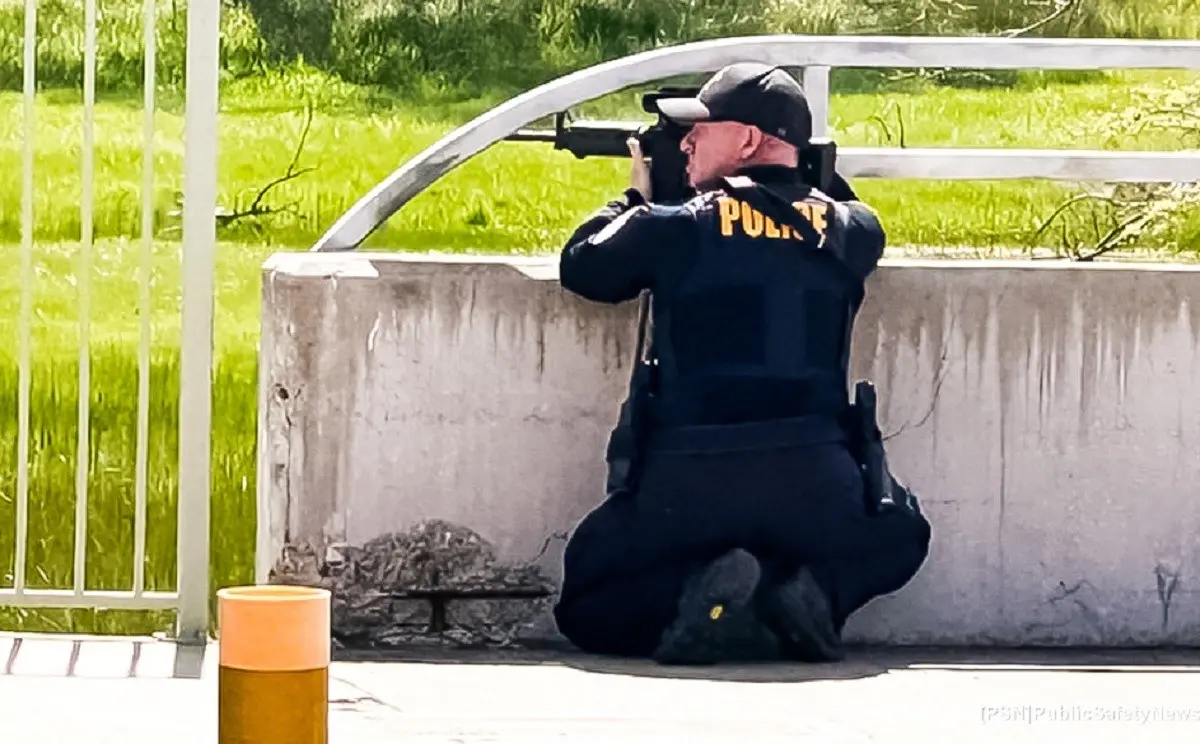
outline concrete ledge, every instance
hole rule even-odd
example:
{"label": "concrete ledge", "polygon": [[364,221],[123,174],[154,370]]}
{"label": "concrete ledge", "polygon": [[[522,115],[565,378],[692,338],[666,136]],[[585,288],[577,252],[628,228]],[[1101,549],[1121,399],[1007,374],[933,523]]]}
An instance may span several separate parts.
{"label": "concrete ledge", "polygon": [[[264,267],[260,384],[258,573],[260,580],[322,583],[335,589],[335,633],[346,646],[540,643],[556,637],[547,611],[557,584],[562,543],[570,528],[603,497],[603,449],[626,384],[636,308],[597,305],[568,295],[556,284],[556,259],[303,253],[274,255]],[[876,380],[895,470],[916,489],[935,528],[930,561],[909,587],[864,609],[846,629],[850,641],[889,644],[1137,646],[1200,644],[1200,600],[1196,588],[1200,517],[1195,495],[1200,478],[1200,396],[1195,395],[1200,327],[1200,268],[1189,266],[1023,262],[891,261],[874,278],[856,330],[855,375]]]}

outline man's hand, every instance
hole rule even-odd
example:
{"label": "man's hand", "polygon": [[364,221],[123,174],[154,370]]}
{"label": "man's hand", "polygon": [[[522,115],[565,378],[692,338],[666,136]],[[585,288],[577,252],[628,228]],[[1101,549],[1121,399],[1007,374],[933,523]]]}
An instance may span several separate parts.
{"label": "man's hand", "polygon": [[639,192],[646,201],[651,201],[652,192],[649,166],[642,152],[639,141],[634,137],[630,137],[627,142],[632,159],[631,174],[631,187]]}

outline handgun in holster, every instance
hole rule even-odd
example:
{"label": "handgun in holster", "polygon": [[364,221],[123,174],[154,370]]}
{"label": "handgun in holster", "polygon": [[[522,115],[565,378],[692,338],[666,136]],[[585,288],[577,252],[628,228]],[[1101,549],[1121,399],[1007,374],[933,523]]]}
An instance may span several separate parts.
{"label": "handgun in holster", "polygon": [[897,498],[896,483],[888,468],[886,456],[877,416],[877,397],[874,385],[869,381],[858,381],[854,387],[853,418],[851,429],[851,445],[864,477],[864,501],[868,513],[875,514],[883,507],[906,502],[904,498]]}
{"label": "handgun in holster", "polygon": [[637,340],[627,395],[620,407],[617,422],[611,432],[606,451],[607,470],[606,493],[609,497],[635,493],[637,477],[644,445],[648,411],[655,386],[655,368],[647,352],[647,330],[650,300],[648,293],[644,293],[640,301],[637,335]]}

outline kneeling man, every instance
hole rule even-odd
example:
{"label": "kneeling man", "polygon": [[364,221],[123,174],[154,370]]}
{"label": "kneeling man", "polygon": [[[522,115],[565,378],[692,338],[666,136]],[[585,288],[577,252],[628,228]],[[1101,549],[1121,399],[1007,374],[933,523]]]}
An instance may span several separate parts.
{"label": "kneeling man", "polygon": [[[565,548],[563,588],[554,614],[562,634],[585,652],[653,658],[664,663],[712,663],[723,660],[784,659],[826,661],[842,658],[841,631],[847,617],[877,596],[898,590],[914,576],[926,558],[931,530],[909,494],[894,483],[899,497],[883,509],[866,508],[863,462],[852,445],[854,411],[848,395],[850,331],[865,291],[864,284],[882,256],[886,237],[874,213],[850,194],[829,196],[804,184],[797,155],[811,137],[811,117],[800,86],[787,72],[761,64],[735,64],[716,73],[696,98],[660,101],[663,114],[691,127],[682,144],[696,196],[683,204],[657,204],[650,193],[648,172],[635,142],[632,188],[579,228],[561,254],[561,285],[592,302],[621,303],[651,293],[655,381],[635,489],[611,494],[578,525]],[[791,221],[768,218],[754,192],[793,209]]]}

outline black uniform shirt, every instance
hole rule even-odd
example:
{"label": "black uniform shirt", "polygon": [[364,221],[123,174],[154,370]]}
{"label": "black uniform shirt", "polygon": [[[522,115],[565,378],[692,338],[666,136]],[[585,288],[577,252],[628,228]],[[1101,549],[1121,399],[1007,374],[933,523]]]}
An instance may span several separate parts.
{"label": "black uniform shirt", "polygon": [[[624,201],[612,201],[582,224],[569,239],[560,256],[560,282],[564,288],[592,301],[614,304],[636,299],[643,290],[670,291],[663,283],[679,280],[696,260],[700,243],[699,232],[718,205],[712,194],[702,194],[680,205],[646,204],[635,190],[628,190]],[[757,380],[743,385],[722,383],[718,391],[704,391],[705,411],[699,419],[676,424],[732,423],[815,413],[804,392],[792,383]],[[863,281],[874,272],[882,255],[887,237],[873,211],[859,201],[839,203],[841,260]],[[807,191],[793,168],[761,166],[744,170],[741,174],[769,187],[785,198],[800,197]],[[674,333],[689,333],[686,315],[675,318]],[[709,328],[695,328],[692,332],[712,336]],[[845,192],[854,195],[842,181]]]}

